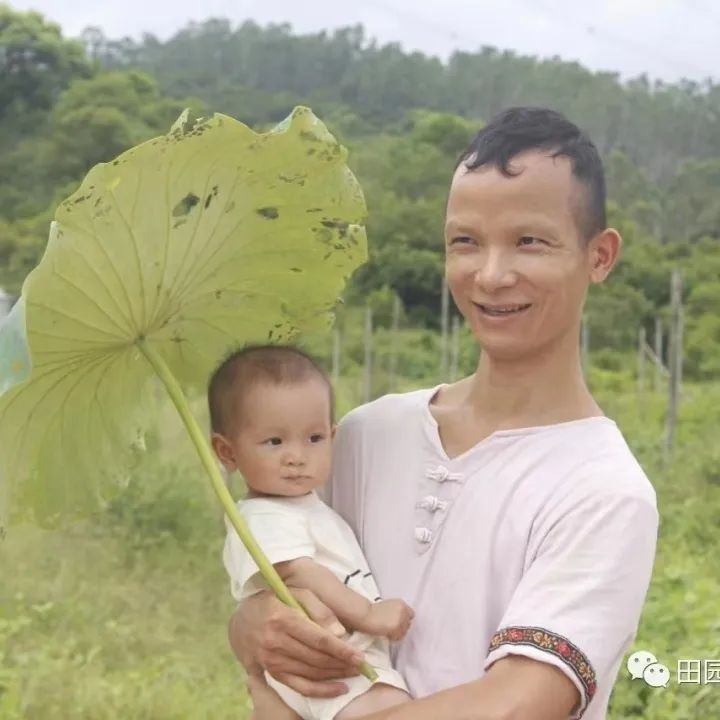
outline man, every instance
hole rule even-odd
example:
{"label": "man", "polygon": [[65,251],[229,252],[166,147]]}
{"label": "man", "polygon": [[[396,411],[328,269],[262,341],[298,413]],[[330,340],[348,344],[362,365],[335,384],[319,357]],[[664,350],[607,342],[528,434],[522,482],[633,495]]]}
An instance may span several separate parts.
{"label": "man", "polygon": [[[482,349],[475,374],[458,382],[407,394],[387,396],[351,412],[341,423],[336,442],[330,501],[356,531],[384,597],[399,596],[415,609],[414,625],[395,653],[395,663],[417,700],[366,720],[564,720],[568,717],[603,720],[619,666],[635,634],[652,572],[658,525],[655,493],[614,423],[604,416],[584,383],[577,340],[588,286],[604,281],[618,260],[622,238],[606,226],[604,173],[596,148],[578,128],[556,112],[537,108],[514,108],[500,114],[475,137],[454,173],[448,199],[445,233],[446,273],[451,295]],[[298,596],[325,627],[313,626],[268,596],[256,596],[239,608],[231,624],[231,644],[251,673],[264,666],[274,677],[307,695],[330,696],[342,691],[352,653],[329,629],[335,621],[306,592]],[[274,702],[261,685],[254,682],[257,718]]]}

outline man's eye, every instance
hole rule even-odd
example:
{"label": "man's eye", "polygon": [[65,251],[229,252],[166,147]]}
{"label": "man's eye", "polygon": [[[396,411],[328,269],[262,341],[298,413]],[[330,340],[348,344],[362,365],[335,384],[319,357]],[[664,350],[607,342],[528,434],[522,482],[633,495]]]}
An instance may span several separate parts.
{"label": "man's eye", "polygon": [[546,242],[541,238],[534,236],[523,236],[518,241],[520,245],[527,245],[546,244]]}
{"label": "man's eye", "polygon": [[313,434],[310,438],[311,443],[316,443],[320,442],[324,439],[324,435],[320,434]]}
{"label": "man's eye", "polygon": [[281,438],[277,437],[272,437],[264,441],[264,444],[277,446],[281,444],[282,444],[282,442]]}

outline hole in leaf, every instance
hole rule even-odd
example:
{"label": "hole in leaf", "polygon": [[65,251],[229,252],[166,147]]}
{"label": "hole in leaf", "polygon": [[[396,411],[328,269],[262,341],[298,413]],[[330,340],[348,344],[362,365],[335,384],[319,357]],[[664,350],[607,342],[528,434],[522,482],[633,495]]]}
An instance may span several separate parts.
{"label": "hole in leaf", "polygon": [[264,207],[266,208],[261,208],[256,211],[258,214],[267,219],[277,219],[279,216],[278,208],[274,207]]}
{"label": "hole in leaf", "polygon": [[200,201],[199,197],[189,192],[175,207],[172,213],[174,217],[182,217],[188,215],[191,211],[198,203]]}
{"label": "hole in leaf", "polygon": [[312,132],[307,130],[300,131],[300,137],[305,141],[317,143],[321,142],[321,138],[316,135],[316,134]]}
{"label": "hole in leaf", "polygon": [[208,195],[207,197],[204,206],[206,210],[210,205],[214,197],[218,196],[218,186],[216,185]]}

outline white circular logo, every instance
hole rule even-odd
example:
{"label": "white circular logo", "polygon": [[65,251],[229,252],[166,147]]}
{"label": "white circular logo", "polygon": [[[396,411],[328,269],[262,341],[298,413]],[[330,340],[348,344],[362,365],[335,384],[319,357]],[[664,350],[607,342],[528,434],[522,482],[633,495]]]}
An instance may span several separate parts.
{"label": "white circular logo", "polygon": [[657,664],[657,659],[652,653],[645,651],[639,651],[632,654],[627,661],[627,668],[633,680],[643,678],[645,669],[652,664]]}
{"label": "white circular logo", "polygon": [[643,678],[648,685],[655,688],[660,687],[667,687],[670,676],[670,672],[667,666],[660,663],[655,662],[646,667],[643,673]]}

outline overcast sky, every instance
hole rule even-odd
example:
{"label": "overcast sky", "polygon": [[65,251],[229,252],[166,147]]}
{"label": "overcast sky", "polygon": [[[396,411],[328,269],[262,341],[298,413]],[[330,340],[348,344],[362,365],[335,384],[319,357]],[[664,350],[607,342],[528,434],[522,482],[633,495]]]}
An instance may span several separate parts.
{"label": "overcast sky", "polygon": [[575,60],[592,69],[617,71],[625,78],[644,74],[672,82],[684,77],[700,81],[710,77],[720,82],[720,5],[711,0],[596,0],[583,9],[576,0],[384,0],[160,0],[8,0],[14,9],[36,9],[60,24],[67,35],[76,35],[88,25],[100,26],[108,37],[138,36],[146,31],[165,39],[189,22],[224,16],[237,24],[248,18],[260,23],[289,22],[297,32],[309,32],[363,23],[369,35],[381,42],[399,41],[406,49],[417,49],[446,58],[454,49],[474,50],[485,44],[544,57],[556,55],[569,60]]}

